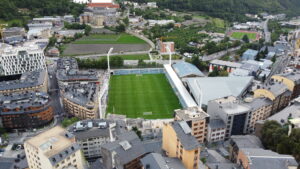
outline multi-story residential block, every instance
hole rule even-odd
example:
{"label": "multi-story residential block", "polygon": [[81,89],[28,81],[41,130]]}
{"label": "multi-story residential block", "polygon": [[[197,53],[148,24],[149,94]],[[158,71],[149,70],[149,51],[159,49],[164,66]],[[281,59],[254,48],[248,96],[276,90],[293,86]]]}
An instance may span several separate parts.
{"label": "multi-story residential block", "polygon": [[279,154],[270,150],[266,150],[259,148],[244,148],[240,150],[237,159],[237,163],[241,165],[244,169],[272,169],[296,169],[298,166],[298,164],[294,157],[290,155],[285,155]]}
{"label": "multi-story residential block", "polygon": [[71,115],[72,115],[81,119],[95,119],[99,117],[99,106],[98,101],[99,103],[98,94],[98,85],[95,83],[80,82],[82,83],[68,83],[70,84],[64,86],[61,93],[62,93],[63,104],[65,111]]}
{"label": "multi-story residential block", "polygon": [[24,37],[26,36],[25,29],[21,27],[12,27],[10,28],[6,28],[3,30],[2,35],[4,39],[7,38],[11,37],[15,37],[19,36]]}
{"label": "multi-story residential block", "polygon": [[100,150],[102,145],[111,142],[115,140],[116,132],[116,123],[111,121],[105,120],[100,120],[96,119],[98,120],[88,120],[80,121],[76,123],[69,128],[69,131],[74,135],[75,135],[76,142],[79,144],[84,155],[87,159],[92,159],[99,158],[102,156]]}
{"label": "multi-story residential block", "polygon": [[61,58],[57,60],[57,69],[60,70],[65,70],[76,69],[80,68],[78,66],[78,64],[75,58],[69,58],[63,57],[65,58]]}
{"label": "multi-story residential block", "polygon": [[225,122],[224,124],[223,120],[219,119],[210,119],[207,130],[208,130],[207,139],[208,142],[214,142],[223,141],[225,139],[226,127]]}
{"label": "multi-story residential block", "polygon": [[80,149],[79,145],[75,141],[75,137],[64,129],[59,126],[55,126],[57,127],[52,128],[28,140],[24,143],[24,147],[28,163],[30,169],[59,169],[70,168],[83,169],[85,165]]}
{"label": "multi-story residential block", "polygon": [[225,61],[221,60],[212,60],[209,65],[209,72],[212,72],[214,69],[221,70],[225,68],[227,69],[225,70],[229,73],[231,73],[232,72],[238,68],[239,68],[243,65],[242,64],[234,62]]}
{"label": "multi-story residential block", "polygon": [[163,130],[163,135],[162,148],[166,153],[167,156],[173,158],[175,157],[180,159],[186,169],[198,169],[199,165],[200,153],[200,144],[197,140],[192,134],[192,130],[191,129],[185,121],[175,121],[175,122],[167,124],[164,125]]}
{"label": "multi-story residential block", "polygon": [[[20,76],[13,77],[13,80],[5,80],[0,82],[0,94],[7,94],[12,93],[27,92],[34,91],[45,92],[45,94],[48,90],[48,75],[46,71],[44,70],[39,70],[31,72],[26,72],[24,73]],[[5,78],[6,79],[8,79],[7,75]]]}
{"label": "multi-story residential block", "polygon": [[299,96],[300,94],[300,72],[294,71],[295,72],[286,73],[277,75],[273,75],[271,78],[275,81],[281,82],[287,86],[287,87],[292,93],[291,99],[293,99]]}
{"label": "multi-story residential block", "polygon": [[237,163],[238,161],[238,155],[240,150],[244,148],[255,148],[260,149],[258,148],[263,148],[263,146],[259,138],[253,135],[240,135],[236,136],[232,136],[230,140],[229,147],[229,154],[230,152],[229,158],[232,162]]}
{"label": "multi-story residential block", "polygon": [[225,124],[226,124],[226,128],[225,139],[227,139],[232,135],[239,135],[244,134],[248,132],[251,119],[251,107],[243,104],[237,98],[233,96],[228,96],[230,97],[226,97],[214,100],[208,102],[208,114],[214,119],[222,119]]}
{"label": "multi-story residential block", "polygon": [[16,93],[12,94],[0,95],[0,116],[2,120],[3,127],[7,129],[31,129],[41,127],[45,125],[50,123],[53,119],[54,114],[53,110],[49,96],[45,93],[28,92],[26,93]]}
{"label": "multi-story residential block", "polygon": [[273,102],[268,98],[256,98],[252,99],[253,98],[249,99],[245,99],[245,105],[247,105],[251,107],[252,115],[251,114],[251,119],[249,125],[249,132],[251,132],[255,130],[255,126],[257,122],[258,121],[267,119],[270,115],[271,116]]}
{"label": "multi-story residential block", "polygon": [[15,47],[11,46],[7,46],[5,47],[0,49],[0,74],[7,76],[10,75],[15,75],[37,70],[41,70],[46,69],[45,58],[43,50],[39,48],[36,44],[30,43],[26,43],[22,46],[17,46]]}
{"label": "multi-story residential block", "polygon": [[175,43],[173,42],[163,42],[159,40],[157,43],[158,43],[158,48],[161,54],[169,54],[170,51],[173,55],[175,52]]}
{"label": "multi-story residential block", "polygon": [[192,130],[191,134],[197,139],[199,143],[204,143],[205,139],[206,141],[207,131],[207,125],[209,121],[209,115],[205,112],[199,107],[189,107],[191,108],[181,109],[175,110],[175,120],[180,120],[178,121],[184,120]]}
{"label": "multi-story residential block", "polygon": [[273,102],[272,109],[272,113],[270,114],[274,114],[286,107],[288,105],[292,95],[292,93],[283,82],[280,81],[280,82],[272,80],[270,82],[265,84],[262,86],[258,86],[258,87],[254,92],[254,98],[259,98],[263,97],[268,98]]}
{"label": "multi-story residential block", "polygon": [[138,137],[133,131],[129,131],[131,132],[126,132],[119,135],[117,137],[116,141],[110,142],[103,145],[101,149],[103,165],[108,169],[114,168],[119,169],[142,169],[142,164],[140,160],[142,158],[147,154],[146,150],[140,139]]}

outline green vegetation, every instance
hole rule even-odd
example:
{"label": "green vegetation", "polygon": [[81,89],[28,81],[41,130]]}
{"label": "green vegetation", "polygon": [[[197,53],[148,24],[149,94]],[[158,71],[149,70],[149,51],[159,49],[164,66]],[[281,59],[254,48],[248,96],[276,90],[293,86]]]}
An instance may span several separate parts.
{"label": "green vegetation", "polygon": [[[123,58],[125,60],[138,60],[142,59],[145,60],[149,60],[149,55],[147,54],[139,54],[135,55],[117,55]],[[113,57],[115,56],[110,56]]]}
{"label": "green vegetation", "polygon": [[296,128],[292,129],[292,131],[290,135],[288,135],[288,124],[283,126],[281,126],[278,122],[274,121],[267,121],[263,126],[261,133],[262,135],[262,142],[267,149],[270,149],[277,152],[281,154],[287,154],[292,155],[297,159],[295,160],[300,161],[300,129]]}
{"label": "green vegetation", "polygon": [[107,113],[120,114],[126,115],[129,118],[134,118],[141,117],[147,119],[157,119],[172,118],[174,113],[174,109],[181,108],[179,101],[172,89],[166,78],[164,74],[152,74],[148,75],[124,75],[112,76],[110,82],[109,96],[108,107]]}
{"label": "green vegetation", "polygon": [[76,44],[145,44],[146,42],[139,38],[125,33],[120,33],[122,34],[92,34],[88,36],[82,38],[72,43]]}
{"label": "green vegetation", "polygon": [[130,11],[131,14],[135,13],[135,15],[139,16],[143,16],[143,18],[148,19],[161,20],[165,19],[169,20],[173,20],[177,22],[181,22],[185,20],[190,19],[190,18],[181,17],[175,16],[173,16],[167,13],[161,9],[156,8],[152,8],[142,9],[144,10],[137,8],[131,8]]}
{"label": "green vegetation", "polygon": [[233,32],[231,36],[232,37],[236,39],[243,39],[244,36],[249,36],[247,37],[251,40],[255,40],[256,38],[256,33],[242,32]]}
{"label": "green vegetation", "polygon": [[206,43],[204,47],[202,47],[201,51],[204,53],[208,54],[208,55],[225,50],[233,47],[237,47],[241,45],[241,42],[237,40],[238,41],[230,42],[230,41],[228,37],[225,37],[221,42],[217,44],[216,42],[211,41]]}
{"label": "green vegetation", "polygon": [[[80,59],[76,58],[76,59],[78,63],[79,68],[92,69],[107,69],[107,58],[105,57],[101,57],[103,58],[95,59]],[[123,67],[124,63],[124,59],[120,56],[113,56],[111,57],[110,58],[110,66],[113,68],[118,68]]]}
{"label": "green vegetation", "polygon": [[20,19],[24,24],[26,18],[28,19],[33,17],[46,16],[60,15],[71,14],[77,16],[82,13],[83,9],[84,9],[84,5],[73,3],[72,1],[68,0],[1,0],[0,3],[0,19],[6,20],[7,21],[13,19]]}
{"label": "green vegetation", "polygon": [[66,128],[67,127],[80,120],[78,119],[80,118],[75,117],[71,117],[73,118],[64,118],[64,120],[62,122],[62,127]]}
{"label": "green vegetation", "polygon": [[271,41],[274,42],[278,40],[281,34],[283,34],[287,35],[289,31],[289,29],[287,28],[282,27],[278,22],[279,21],[270,20],[268,23],[268,28],[271,33]]}
{"label": "green vegetation", "polygon": [[[174,54],[173,56],[172,54],[172,60],[177,60],[182,59],[182,56]],[[169,55],[162,55],[162,59],[165,60],[169,60]]]}
{"label": "green vegetation", "polygon": [[227,71],[226,72],[227,68],[228,67],[224,67],[224,69],[222,70],[218,70],[218,69],[216,66],[213,71],[208,74],[209,77],[211,77],[224,76],[222,77],[226,76],[225,77],[229,75]]}
{"label": "green vegetation", "polygon": [[266,1],[256,0],[183,0],[136,0],[134,1],[141,2],[154,1],[158,2],[158,6],[163,8],[167,8],[178,11],[198,11],[206,14],[210,16],[224,19],[230,21],[246,21],[247,17],[243,14],[248,13],[262,13],[260,12],[277,13],[284,12],[290,15],[296,16],[300,14],[299,5],[300,7],[300,1],[296,0],[270,0]]}

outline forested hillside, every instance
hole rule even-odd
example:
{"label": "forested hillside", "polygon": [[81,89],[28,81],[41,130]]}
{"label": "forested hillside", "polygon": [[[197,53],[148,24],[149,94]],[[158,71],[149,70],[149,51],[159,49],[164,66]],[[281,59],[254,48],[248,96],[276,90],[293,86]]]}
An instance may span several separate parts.
{"label": "forested hillside", "polygon": [[158,5],[164,7],[174,10],[180,10],[199,11],[204,13],[208,15],[223,18],[229,20],[238,20],[242,19],[245,13],[257,13],[264,12],[277,13],[284,12],[291,16],[300,14],[300,0],[135,0],[133,1],[140,2],[154,1],[158,2]]}
{"label": "forested hillside", "polygon": [[60,15],[68,14],[70,13],[74,15],[79,15],[82,11],[84,6],[82,5],[76,4],[74,3],[70,0],[0,0],[0,19],[5,20],[16,19],[20,19],[24,16],[39,16]]}

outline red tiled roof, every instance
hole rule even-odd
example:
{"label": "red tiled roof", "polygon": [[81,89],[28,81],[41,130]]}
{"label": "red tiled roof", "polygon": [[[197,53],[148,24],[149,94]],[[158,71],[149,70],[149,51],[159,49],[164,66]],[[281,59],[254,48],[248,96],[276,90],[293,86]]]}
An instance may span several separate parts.
{"label": "red tiled roof", "polygon": [[90,3],[86,6],[91,7],[96,7],[111,8],[120,8],[119,4],[107,3]]}

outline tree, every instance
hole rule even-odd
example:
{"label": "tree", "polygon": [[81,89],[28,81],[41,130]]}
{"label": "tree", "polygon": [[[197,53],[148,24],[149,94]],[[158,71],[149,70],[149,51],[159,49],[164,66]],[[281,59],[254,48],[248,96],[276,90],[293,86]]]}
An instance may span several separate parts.
{"label": "tree", "polygon": [[187,20],[192,20],[194,18],[190,15],[184,15],[184,19]]}
{"label": "tree", "polygon": [[125,32],[126,28],[124,24],[121,24],[117,26],[116,29],[117,32]]}
{"label": "tree", "polygon": [[250,41],[248,35],[244,35],[242,39],[245,43],[249,43]]}
{"label": "tree", "polygon": [[276,61],[276,57],[274,55],[271,60],[274,64]]}
{"label": "tree", "polygon": [[127,17],[123,19],[123,23],[127,26],[129,25],[129,18]]}
{"label": "tree", "polygon": [[92,29],[91,26],[87,25],[85,27],[85,34],[87,37],[90,33]]}
{"label": "tree", "polygon": [[143,140],[142,133],[135,125],[133,128],[132,126],[132,131],[134,131],[141,140]]}

